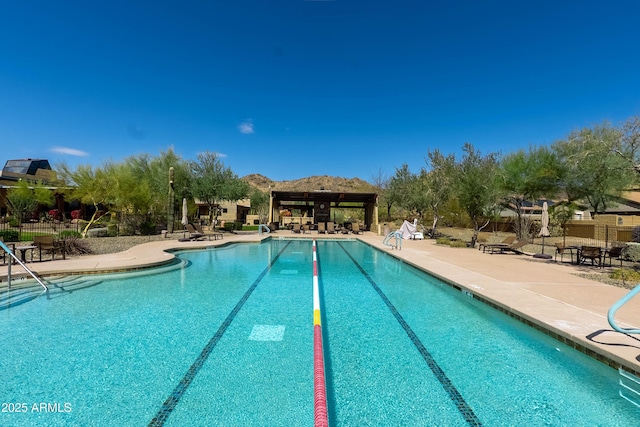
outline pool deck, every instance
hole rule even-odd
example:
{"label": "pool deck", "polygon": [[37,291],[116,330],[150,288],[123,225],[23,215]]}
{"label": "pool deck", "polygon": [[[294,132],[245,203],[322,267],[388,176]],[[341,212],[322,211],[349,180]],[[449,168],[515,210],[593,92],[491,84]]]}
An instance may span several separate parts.
{"label": "pool deck", "polygon": [[[279,238],[356,238],[416,266],[427,270],[471,294],[475,297],[614,367],[621,366],[640,375],[640,338],[614,331],[607,322],[607,312],[612,305],[630,291],[579,277],[578,273],[594,273],[602,269],[534,258],[526,255],[481,253],[478,249],[455,248],[438,245],[432,240],[403,240],[401,250],[393,250],[383,245],[383,237],[370,233],[359,235],[343,235],[293,234],[284,230],[273,234],[225,235],[224,240],[183,242],[173,239],[148,242],[116,254],[80,256],[61,260],[29,263],[28,267],[42,277],[69,274],[122,271],[167,263],[173,260],[172,249],[206,248],[234,242],[255,242],[268,237]],[[640,328],[640,296],[623,306],[616,315],[616,320],[622,328]],[[6,287],[7,266],[0,267],[0,290]],[[22,267],[13,265],[12,273],[22,275]]]}

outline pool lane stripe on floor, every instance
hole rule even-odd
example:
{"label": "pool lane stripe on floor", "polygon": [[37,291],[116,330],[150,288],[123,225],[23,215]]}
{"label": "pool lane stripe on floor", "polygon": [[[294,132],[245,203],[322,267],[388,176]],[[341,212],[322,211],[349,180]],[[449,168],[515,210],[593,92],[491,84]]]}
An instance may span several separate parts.
{"label": "pool lane stripe on floor", "polygon": [[468,424],[472,426],[482,426],[482,423],[457,389],[423,344],[418,337],[392,303],[372,278],[357,261],[353,257],[339,241],[338,244],[372,286],[390,310],[407,334],[424,359],[428,366],[441,384],[460,413]]}
{"label": "pool lane stripe on floor", "polygon": [[316,243],[315,238],[312,243],[313,253],[313,286],[314,326],[314,427],[328,427],[328,422],[327,402],[324,360],[324,358],[321,319],[317,261]]}
{"label": "pool lane stripe on floor", "polygon": [[272,267],[291,242],[288,242],[263,271],[254,282],[239,301],[201,352],[182,379],[174,389],[171,394],[165,401],[160,409],[148,425],[150,427],[158,427],[163,426],[201,368],[208,358],[220,339],[257,286]]}

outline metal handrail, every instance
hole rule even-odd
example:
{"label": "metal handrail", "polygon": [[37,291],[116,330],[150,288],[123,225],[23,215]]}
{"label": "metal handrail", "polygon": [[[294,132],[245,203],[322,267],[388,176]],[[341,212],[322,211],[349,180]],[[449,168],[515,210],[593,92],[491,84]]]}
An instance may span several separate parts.
{"label": "metal handrail", "polygon": [[609,309],[607,317],[609,323],[613,329],[619,332],[627,334],[640,334],[640,329],[627,329],[619,327],[615,321],[615,314],[617,311],[619,309],[632,298],[640,292],[640,284],[635,287],[618,301]]}
{"label": "metal handrail", "polygon": [[[388,234],[383,241],[383,244],[399,250],[401,250],[402,246],[402,233],[399,231],[395,231]],[[391,243],[389,243],[389,240],[394,237],[395,237],[395,245]]]}
{"label": "metal handrail", "polygon": [[[24,270],[28,273],[43,287],[45,291],[48,291],[48,288],[40,278],[36,276],[34,272],[27,267],[13,252],[10,248],[0,241],[0,245],[10,256],[12,258],[20,265],[22,266]],[[8,287],[11,288],[11,269],[12,263],[10,258],[8,265]]]}
{"label": "metal handrail", "polygon": [[262,234],[263,226],[264,228],[266,233],[270,233],[271,231],[269,227],[265,224],[259,224],[258,230],[259,234]]}

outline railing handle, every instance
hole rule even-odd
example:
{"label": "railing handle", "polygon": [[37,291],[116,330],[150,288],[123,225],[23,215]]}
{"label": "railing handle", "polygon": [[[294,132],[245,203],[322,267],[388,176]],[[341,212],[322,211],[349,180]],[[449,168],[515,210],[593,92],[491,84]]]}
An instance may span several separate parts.
{"label": "railing handle", "polygon": [[631,299],[640,292],[640,285],[636,285],[636,287],[626,294],[609,309],[607,317],[609,323],[613,329],[619,332],[627,334],[640,334],[640,329],[627,329],[619,327],[615,321],[615,314],[617,311],[619,309]]}

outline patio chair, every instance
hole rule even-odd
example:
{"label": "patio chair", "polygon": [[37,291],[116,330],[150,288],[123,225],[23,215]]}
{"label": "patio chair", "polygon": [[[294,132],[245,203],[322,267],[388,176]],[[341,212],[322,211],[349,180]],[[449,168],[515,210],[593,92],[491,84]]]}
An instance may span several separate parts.
{"label": "patio chair", "polygon": [[602,267],[602,250],[600,247],[590,246],[582,246],[582,247],[579,253],[579,264],[584,264],[588,260],[590,261],[592,266],[596,266]]}
{"label": "patio chair", "polygon": [[43,261],[42,257],[44,252],[51,252],[51,260],[54,260],[56,252],[62,253],[62,258],[66,260],[65,246],[64,242],[55,240],[52,235],[46,235],[44,236],[33,236],[33,245],[36,246],[39,254],[39,261]]}
{"label": "patio chair", "polygon": [[496,243],[483,243],[479,244],[479,248],[478,249],[483,251],[484,252],[485,252],[489,249],[493,248],[506,247],[516,242],[516,237],[514,236],[506,236],[508,237],[504,238],[502,242]]}
{"label": "patio chair", "polygon": [[560,255],[561,257],[561,262],[563,262],[563,258],[564,254],[569,253],[570,257],[570,262],[573,263],[573,252],[576,248],[572,246],[565,246],[561,243],[556,243],[555,261],[557,262],[557,256]]}
{"label": "patio chair", "polygon": [[297,223],[294,223],[293,225],[292,232],[300,234],[301,232],[301,225]]}
{"label": "patio chair", "polygon": [[623,256],[623,252],[626,247],[627,246],[615,245],[610,248],[604,251],[603,258],[603,264],[606,263],[606,259],[609,258],[609,266],[612,266],[612,261],[614,258],[620,260],[620,266],[622,267]]}
{"label": "patio chair", "polygon": [[332,222],[327,222],[327,233],[330,234],[335,234],[336,232],[335,228],[335,224]]}
{"label": "patio chair", "polygon": [[326,233],[326,227],[324,222],[319,222],[318,224],[318,228],[317,230],[318,234],[322,234]]}
{"label": "patio chair", "polygon": [[517,254],[524,254],[524,252],[520,249],[529,243],[525,240],[520,241],[515,241],[514,243],[507,245],[492,245],[488,247],[491,254],[497,253],[502,254],[511,252]]}
{"label": "patio chair", "polygon": [[[8,253],[5,251],[3,247],[0,247],[0,257],[2,258],[2,262],[3,264],[7,262],[7,257]],[[15,244],[9,243],[5,243],[5,246],[9,248],[9,250],[15,253]],[[0,237],[0,242],[4,243],[4,241],[2,237]],[[9,262],[11,262],[11,258],[9,255]]]}
{"label": "patio chair", "polygon": [[361,231],[358,223],[353,223],[352,226],[352,230],[351,230],[353,234],[361,234]]}
{"label": "patio chair", "polygon": [[206,237],[204,233],[201,233],[196,230],[193,224],[186,224],[185,227],[186,229],[189,234],[189,239],[187,240],[198,240],[202,238]]}
{"label": "patio chair", "polygon": [[202,234],[203,236],[208,238],[209,241],[213,236],[214,240],[223,239],[223,234],[214,232],[212,233],[205,233],[201,226],[198,224],[193,223],[195,224],[192,224],[196,232]]}

